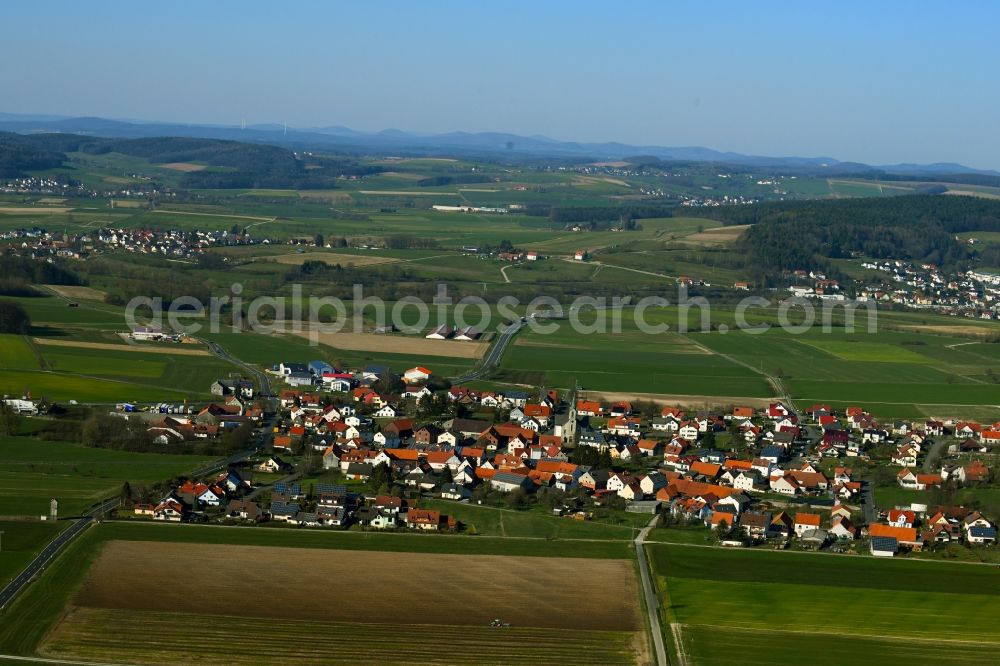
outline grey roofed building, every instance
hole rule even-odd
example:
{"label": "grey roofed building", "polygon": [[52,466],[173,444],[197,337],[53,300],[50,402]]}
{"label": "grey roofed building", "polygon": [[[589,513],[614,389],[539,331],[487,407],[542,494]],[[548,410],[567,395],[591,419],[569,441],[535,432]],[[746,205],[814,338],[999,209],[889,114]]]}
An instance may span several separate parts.
{"label": "grey roofed building", "polygon": [[297,515],[300,511],[300,505],[297,503],[287,503],[278,501],[280,502],[272,502],[270,509],[271,516],[280,517],[289,517]]}
{"label": "grey roofed building", "polygon": [[784,455],[784,451],[781,447],[775,446],[769,446],[764,448],[760,452],[759,457],[766,460],[770,460],[774,462],[780,461]]}
{"label": "grey roofed building", "polygon": [[742,514],[739,519],[739,525],[745,528],[764,529],[768,529],[772,521],[771,513],[767,512],[759,512],[747,511]]}
{"label": "grey roofed building", "polygon": [[276,482],[273,487],[273,492],[285,495],[297,496],[302,495],[301,483],[295,483],[291,484],[284,482]]}
{"label": "grey roofed building", "polygon": [[365,478],[370,477],[373,471],[373,466],[369,463],[349,463],[347,469],[345,470],[345,474],[350,477],[356,477]]}
{"label": "grey roofed building", "polygon": [[800,538],[800,540],[803,544],[815,547],[820,547],[831,539],[828,531],[824,529],[810,529],[812,530],[805,531]]}
{"label": "grey roofed building", "polygon": [[442,485],[439,495],[446,499],[466,499],[471,497],[471,491],[464,486],[451,482]]}
{"label": "grey roofed building", "polygon": [[997,533],[996,529],[992,527],[977,526],[969,528],[969,536],[974,538],[983,539],[996,539]]}
{"label": "grey roofed building", "polygon": [[795,441],[795,436],[793,432],[787,431],[782,431],[774,433],[772,440],[776,445],[792,445]]}
{"label": "grey roofed building", "polygon": [[453,418],[450,422],[446,422],[445,426],[447,430],[461,434],[465,436],[477,436],[490,428],[493,424],[489,421],[463,418]]}
{"label": "grey roofed building", "polygon": [[894,537],[884,537],[880,536],[871,538],[870,549],[872,553],[889,553],[894,554],[898,552],[898,540]]}
{"label": "grey roofed building", "polygon": [[625,508],[626,512],[639,513],[655,514],[659,508],[661,502],[657,500],[642,500],[638,501],[632,501],[627,503]]}
{"label": "grey roofed building", "polygon": [[579,433],[578,440],[579,445],[602,448],[608,445],[607,439],[604,433],[593,431],[583,431]]}

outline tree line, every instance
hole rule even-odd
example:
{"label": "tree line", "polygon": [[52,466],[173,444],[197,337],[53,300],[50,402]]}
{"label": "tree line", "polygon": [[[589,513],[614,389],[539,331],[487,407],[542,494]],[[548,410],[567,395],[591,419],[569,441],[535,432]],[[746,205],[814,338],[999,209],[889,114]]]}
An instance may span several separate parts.
{"label": "tree line", "polygon": [[956,234],[975,231],[1000,231],[1000,202],[970,197],[954,197],[927,195],[909,195],[896,197],[832,200],[769,202],[748,206],[717,208],[710,211],[691,210],[691,214],[714,218],[728,225],[752,224],[743,237],[743,248],[747,272],[756,280],[767,283],[783,272],[798,269],[823,269],[829,274],[836,272],[831,260],[861,255],[877,259],[902,259],[931,263],[949,269],[965,267],[974,255],[967,245],[956,240]]}

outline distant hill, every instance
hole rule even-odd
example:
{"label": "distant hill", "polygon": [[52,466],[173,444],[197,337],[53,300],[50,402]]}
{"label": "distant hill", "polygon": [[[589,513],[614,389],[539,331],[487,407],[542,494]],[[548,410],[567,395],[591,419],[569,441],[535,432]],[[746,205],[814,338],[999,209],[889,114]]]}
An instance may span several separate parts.
{"label": "distant hill", "polygon": [[90,117],[76,118],[0,113],[0,130],[25,134],[60,132],[115,138],[182,137],[231,140],[253,143],[266,143],[289,147],[322,149],[352,153],[397,154],[424,154],[445,153],[456,156],[527,156],[599,161],[604,160],[622,160],[631,156],[642,155],[665,161],[679,161],[721,163],[749,167],[764,167],[819,174],[838,175],[890,174],[926,176],[974,174],[1000,176],[1000,172],[975,169],[954,163],[875,165],[839,161],[833,157],[770,156],[748,155],[696,146],[641,146],[612,142],[595,143],[560,141],[542,136],[523,136],[497,132],[426,134],[412,133],[390,128],[379,132],[363,132],[340,126],[309,128],[289,128],[275,124],[251,125],[244,129],[236,126],[124,121]]}
{"label": "distant hill", "polygon": [[[360,165],[350,158],[310,157],[307,163],[288,148],[260,143],[249,143],[222,139],[168,136],[155,136],[139,138],[108,138],[79,133],[48,133],[26,134],[0,132],[0,177],[18,177],[29,171],[59,167],[65,162],[67,151],[94,154],[118,153],[145,159],[153,163],[196,162],[217,168],[185,174],[181,186],[189,188],[291,188],[303,189],[335,188],[340,175],[366,175],[380,171],[378,167]],[[86,118],[88,127],[106,130],[117,122]]]}

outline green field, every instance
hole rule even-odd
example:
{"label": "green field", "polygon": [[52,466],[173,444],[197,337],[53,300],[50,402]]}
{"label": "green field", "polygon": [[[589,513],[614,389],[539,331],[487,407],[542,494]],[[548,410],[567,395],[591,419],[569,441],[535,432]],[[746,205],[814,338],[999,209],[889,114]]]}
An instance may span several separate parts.
{"label": "green field", "polygon": [[488,536],[515,537],[538,539],[590,539],[620,541],[630,541],[635,538],[637,530],[649,523],[650,515],[622,513],[611,519],[585,521],[553,516],[540,507],[520,511],[441,500],[426,500],[421,503],[421,507],[435,509],[460,521],[468,534]]}
{"label": "green field", "polygon": [[984,656],[995,652],[1000,642],[992,633],[993,615],[1000,610],[1000,572],[994,567],[854,557],[666,545],[649,546],[650,557],[660,591],[665,621],[678,624],[682,646],[692,663],[702,666],[731,663],[735,645],[754,647],[740,662],[766,664],[801,663],[803,652],[814,650],[816,645],[847,641],[843,649],[821,650],[808,663],[834,663],[855,647],[855,638],[867,648],[863,663],[881,663],[886,659],[897,660],[902,655],[919,664],[941,663],[944,647],[946,663],[980,663]]}
{"label": "green field", "polygon": [[[588,391],[723,396],[766,397],[772,393],[765,379],[753,371],[719,356],[707,353],[689,339],[672,331],[656,334],[642,333],[626,310],[620,333],[611,332],[610,322],[606,332],[577,332],[567,320],[556,323],[557,329],[552,333],[524,331],[505,355],[497,379],[516,382],[520,376],[528,381],[539,378],[547,385],[568,388],[576,381]],[[598,321],[593,314],[580,313],[580,320],[591,325]],[[647,321],[655,321],[654,313],[647,313]]]}
{"label": "green field", "polygon": [[48,514],[50,498],[58,499],[61,516],[78,514],[98,501],[117,494],[126,480],[133,486],[150,485],[200,467],[212,459],[195,456],[129,452],[87,447],[71,443],[46,441],[23,437],[0,437],[0,516],[36,516]]}

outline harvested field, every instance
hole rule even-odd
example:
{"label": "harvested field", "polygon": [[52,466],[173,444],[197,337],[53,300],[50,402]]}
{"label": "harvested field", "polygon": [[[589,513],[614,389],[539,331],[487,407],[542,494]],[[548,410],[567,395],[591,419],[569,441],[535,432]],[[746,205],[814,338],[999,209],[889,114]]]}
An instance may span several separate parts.
{"label": "harvested field", "polygon": [[67,207],[55,207],[51,206],[45,207],[24,207],[0,206],[0,214],[28,215],[39,214],[46,215],[67,213],[75,209]]}
{"label": "harvested field", "polygon": [[319,343],[343,350],[388,353],[408,355],[421,355],[471,359],[481,358],[489,347],[489,343],[483,342],[448,340],[429,340],[422,337],[394,334],[388,335],[369,333],[324,333],[305,330],[292,334],[305,339],[316,339]]}
{"label": "harvested field", "polygon": [[688,409],[703,408],[737,406],[749,406],[757,408],[766,408],[775,398],[757,398],[733,396],[721,396],[643,393],[609,392],[601,391],[595,396],[610,402],[621,401],[648,401],[658,404],[683,407]]}
{"label": "harvested field", "polygon": [[1000,199],[1000,195],[992,193],[976,190],[949,189],[944,193],[948,195],[980,197],[990,199]]}
{"label": "harvested field", "polygon": [[267,255],[256,258],[260,260],[270,260],[278,263],[292,265],[301,265],[309,261],[320,261],[329,265],[356,266],[365,266],[399,262],[397,258],[367,255],[357,255],[323,252],[315,252],[293,253],[277,255]]}
{"label": "harvested field", "polygon": [[158,167],[187,173],[200,171],[206,169],[205,165],[201,165],[192,163],[178,162],[173,163],[165,163],[157,165]]}
{"label": "harvested field", "polygon": [[209,356],[211,355],[206,349],[198,349],[174,347],[162,347],[138,344],[132,345],[127,344],[99,343],[47,338],[33,338],[34,343],[45,346],[64,347],[114,351],[186,356]]}
{"label": "harvested field", "polygon": [[376,195],[399,196],[458,196],[457,193],[433,191],[429,192],[423,191],[382,190],[360,190],[359,194]]}
{"label": "harvested field", "polygon": [[907,324],[898,326],[899,328],[910,331],[936,334],[980,337],[984,338],[996,334],[1000,329],[989,326],[963,325],[950,325],[946,324],[938,325],[912,325]]}
{"label": "harvested field", "polygon": [[[164,612],[190,608],[191,599],[211,599],[211,613],[235,616],[297,620],[356,622],[366,618],[378,621],[394,618],[432,624],[487,626],[493,618],[501,618],[516,627],[618,631],[640,631],[642,627],[638,613],[638,592],[632,561],[357,551],[222,545],[212,545],[210,558],[200,559],[197,567],[191,566],[191,547],[185,544],[126,541],[108,542],[72,601],[78,607]],[[344,575],[367,570],[371,575]]]}
{"label": "harvested field", "polygon": [[72,299],[104,301],[107,295],[104,291],[89,287],[81,286],[51,285],[40,285],[62,297]]}
{"label": "harvested field", "polygon": [[273,620],[187,613],[166,613],[77,608],[70,610],[39,650],[47,657],[110,663],[174,664],[194,662],[299,665],[358,664],[565,664],[598,665],[651,663],[642,633],[521,627],[499,628],[405,623],[412,618],[397,613],[390,616],[398,622],[328,622],[299,620],[277,624]]}
{"label": "harvested field", "polygon": [[733,226],[726,226],[710,229],[685,236],[679,240],[682,242],[703,245],[716,245],[727,244],[735,242],[750,225],[735,225]]}

